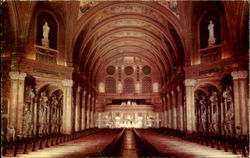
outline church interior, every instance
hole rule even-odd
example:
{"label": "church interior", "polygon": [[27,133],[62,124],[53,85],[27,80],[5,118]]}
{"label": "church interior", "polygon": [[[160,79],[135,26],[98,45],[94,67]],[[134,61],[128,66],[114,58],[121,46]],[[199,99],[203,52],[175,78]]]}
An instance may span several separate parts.
{"label": "church interior", "polygon": [[1,152],[4,157],[31,157],[35,158],[52,157],[124,157],[129,158],[148,157],[249,157],[249,66],[249,2],[244,0],[240,1],[179,1],[175,0],[99,1],[15,1],[2,2],[1,31],[1,126]]}

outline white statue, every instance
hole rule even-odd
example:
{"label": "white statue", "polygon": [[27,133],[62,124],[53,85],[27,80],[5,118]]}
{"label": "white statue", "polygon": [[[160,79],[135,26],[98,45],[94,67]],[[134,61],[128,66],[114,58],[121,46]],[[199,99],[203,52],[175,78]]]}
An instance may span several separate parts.
{"label": "white statue", "polygon": [[35,97],[35,95],[34,91],[31,86],[27,87],[25,89],[25,95],[24,99],[25,105],[26,106],[29,108],[27,109],[31,111],[33,105],[33,101]]}
{"label": "white statue", "polygon": [[216,37],[215,39],[214,34],[214,25],[211,19],[210,22],[208,26],[209,35],[208,42],[208,46],[211,46],[215,44]]}
{"label": "white statue", "polygon": [[49,35],[50,27],[49,27],[47,22],[45,22],[45,24],[43,26],[43,35],[44,39],[48,39],[49,37]]}
{"label": "white statue", "polygon": [[23,122],[24,120],[23,128],[23,132],[26,137],[29,133],[29,130],[31,130],[32,119],[32,115],[27,106],[25,110],[24,109],[24,113],[23,120],[24,118]]}
{"label": "white statue", "polygon": [[218,100],[217,93],[216,91],[212,91],[211,95],[212,94],[209,99],[211,103],[212,111],[212,123],[211,125],[214,132],[217,132],[217,124],[218,120],[217,116],[218,118],[218,113],[217,109],[218,105]]}
{"label": "white statue", "polygon": [[50,27],[48,25],[47,20],[43,26],[43,34],[42,45],[46,47],[49,47],[49,35]]}

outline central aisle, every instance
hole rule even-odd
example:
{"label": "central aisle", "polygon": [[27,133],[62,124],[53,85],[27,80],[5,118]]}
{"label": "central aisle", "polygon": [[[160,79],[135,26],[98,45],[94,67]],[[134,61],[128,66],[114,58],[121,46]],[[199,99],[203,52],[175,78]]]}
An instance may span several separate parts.
{"label": "central aisle", "polygon": [[127,130],[126,128],[124,135],[123,144],[121,152],[121,157],[128,158],[135,158],[139,157],[137,147],[138,149],[136,142],[135,137],[133,133],[132,129],[128,128]]}

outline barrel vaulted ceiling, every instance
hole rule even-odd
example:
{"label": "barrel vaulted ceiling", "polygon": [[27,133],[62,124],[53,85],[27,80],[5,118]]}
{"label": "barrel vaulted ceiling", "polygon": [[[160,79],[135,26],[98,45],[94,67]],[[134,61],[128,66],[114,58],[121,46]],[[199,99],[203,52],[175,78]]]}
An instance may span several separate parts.
{"label": "barrel vaulted ceiling", "polygon": [[180,35],[181,30],[179,25],[178,5],[175,3],[173,8],[170,3],[154,2],[94,2],[88,3],[83,1],[80,5],[80,11],[78,17],[78,26],[75,31],[77,35],[75,39],[74,55],[73,58],[75,64],[79,65],[80,70],[95,78],[100,70],[111,61],[123,56],[132,56],[139,57],[150,62],[163,75],[165,75],[167,70],[183,63],[184,57],[182,39]]}

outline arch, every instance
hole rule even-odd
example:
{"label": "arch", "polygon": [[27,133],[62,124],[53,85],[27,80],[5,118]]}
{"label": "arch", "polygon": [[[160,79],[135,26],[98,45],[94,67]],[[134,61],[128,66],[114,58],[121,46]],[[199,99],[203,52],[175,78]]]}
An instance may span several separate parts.
{"label": "arch", "polygon": [[42,87],[39,90],[37,94],[37,124],[36,122],[37,127],[37,131],[36,136],[50,135],[61,132],[62,119],[63,111],[63,90],[58,87],[54,85],[48,84],[47,84]]}
{"label": "arch", "polygon": [[[111,51],[123,50],[129,47],[134,47],[134,49],[143,49],[147,50],[145,54],[154,54],[154,58],[161,63],[162,70],[164,71],[166,67],[170,65],[171,67],[184,62],[182,54],[186,48],[183,44],[183,38],[180,34],[181,27],[176,27],[180,23],[174,14],[169,10],[157,3],[152,3],[153,6],[139,2],[126,2],[122,3],[118,2],[109,2],[105,3],[101,3],[95,6],[79,19],[77,23],[77,27],[73,41],[74,47],[73,55],[74,57],[78,56],[74,62],[76,64],[82,67],[81,71],[89,73],[89,71],[92,79],[96,72],[95,68],[102,67],[100,66],[104,56],[107,58],[113,57]],[[113,13],[105,12],[103,16],[98,18],[96,16],[102,12],[111,8],[123,6],[124,4],[137,5],[144,8],[142,10],[149,10],[154,13],[153,15],[149,14],[142,15],[137,13],[137,11],[126,12],[122,12],[115,15]],[[138,32],[142,33],[148,37],[147,39],[141,38],[137,38],[134,36],[129,37],[129,39],[124,36],[121,39],[110,35],[116,32],[120,34],[127,30],[131,30],[137,33]],[[135,26],[132,22],[128,26],[123,23],[120,25],[113,25],[114,22],[124,19],[124,18],[131,19],[138,21]],[[123,42],[128,40],[135,43],[135,45],[129,45]],[[174,27],[170,28],[175,30],[172,35],[169,27],[166,28],[166,25],[170,25]],[[162,14],[159,9],[169,13],[169,15]],[[142,48],[137,48],[141,45],[148,47],[148,49]],[[149,25],[150,27],[141,28],[145,24]],[[177,46],[175,43],[181,43],[182,47]],[[163,37],[157,37],[157,32]],[[96,20],[90,21],[91,19],[96,17]],[[88,27],[94,28],[89,31]],[[180,38],[172,37],[176,35]],[[160,47],[155,47],[156,43]],[[160,18],[151,18],[155,16]],[[110,25],[115,27],[106,27]],[[119,47],[119,43],[124,43],[121,45]],[[104,38],[109,40],[103,40]],[[83,24],[83,19],[85,19]]]}
{"label": "arch", "polygon": [[220,91],[222,87],[223,86],[221,86],[219,81],[202,81],[200,82],[196,85],[194,89],[197,90],[199,88],[201,88],[205,86],[211,86],[215,87],[218,91],[219,93]]}
{"label": "arch", "polygon": [[[183,36],[181,36],[182,29],[179,20],[175,17],[177,16],[173,15],[171,11],[165,8],[159,4],[153,4],[149,6],[141,2],[107,2],[107,3],[100,4],[96,6],[88,12],[88,15],[93,15],[91,16],[84,16],[80,18],[77,24],[77,28],[75,31],[75,39],[73,39],[73,43],[76,43],[79,33],[80,35],[81,30],[83,30],[85,26],[85,24],[88,24],[91,19],[92,18],[99,13],[103,11],[116,5],[120,5],[122,3],[125,5],[128,4],[136,4],[141,5],[156,12],[158,14],[162,16],[170,22],[177,30],[177,32],[181,39],[182,43],[185,43],[184,42]],[[186,48],[184,44],[183,44],[184,48],[185,51],[186,49]],[[165,14],[166,13],[168,14]]]}

